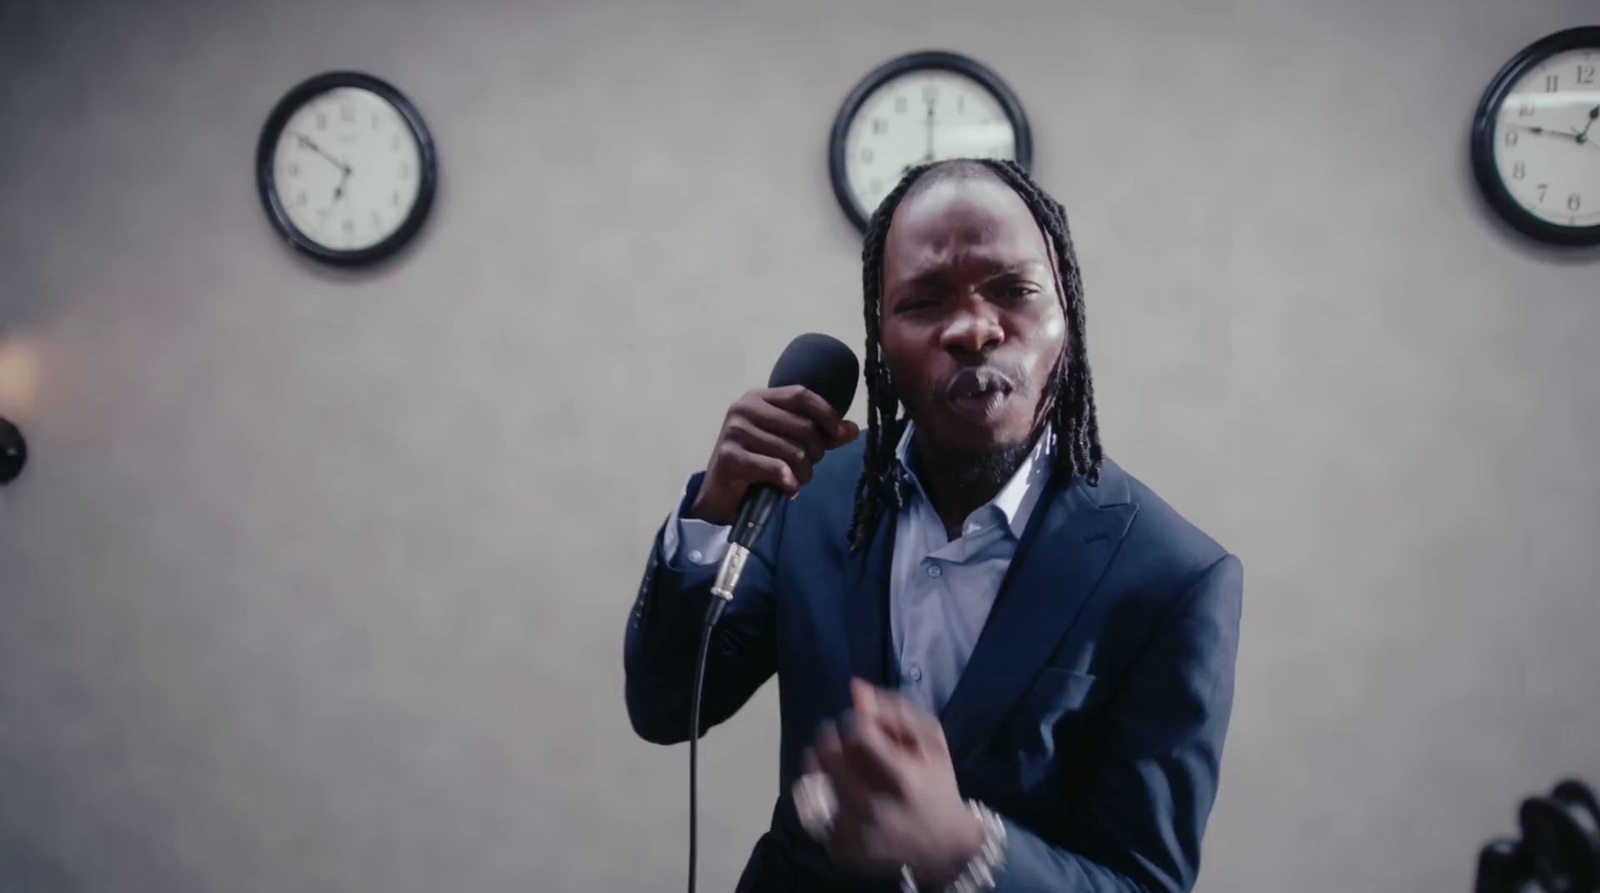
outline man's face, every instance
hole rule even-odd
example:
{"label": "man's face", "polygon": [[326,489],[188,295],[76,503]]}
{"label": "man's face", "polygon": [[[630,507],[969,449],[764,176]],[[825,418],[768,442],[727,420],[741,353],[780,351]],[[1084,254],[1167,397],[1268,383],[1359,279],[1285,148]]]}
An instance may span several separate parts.
{"label": "man's face", "polygon": [[896,210],[885,241],[881,338],[896,392],[921,433],[942,449],[960,452],[990,453],[1026,443],[1037,430],[1041,397],[1063,349],[1066,327],[1051,254],[1041,231],[1021,197],[994,176],[983,174],[942,179],[904,200]]}

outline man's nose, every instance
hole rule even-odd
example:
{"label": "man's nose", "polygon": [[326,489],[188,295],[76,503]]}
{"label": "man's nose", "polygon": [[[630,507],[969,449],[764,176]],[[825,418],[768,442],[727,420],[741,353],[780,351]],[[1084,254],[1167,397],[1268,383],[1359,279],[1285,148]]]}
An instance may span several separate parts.
{"label": "man's nose", "polygon": [[951,317],[941,336],[941,346],[953,353],[966,353],[981,354],[1000,344],[1004,336],[1003,330],[991,308],[982,303],[965,304]]}

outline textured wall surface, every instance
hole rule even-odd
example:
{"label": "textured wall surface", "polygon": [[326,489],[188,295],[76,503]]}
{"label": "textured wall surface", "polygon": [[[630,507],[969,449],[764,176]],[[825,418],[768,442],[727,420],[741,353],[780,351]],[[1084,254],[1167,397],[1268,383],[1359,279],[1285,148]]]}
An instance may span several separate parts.
{"label": "textured wall surface", "polygon": [[[803,329],[860,341],[858,241],[828,190],[822,144],[838,102],[864,72],[899,51],[946,46],[990,62],[1020,92],[1035,125],[1037,174],[1071,212],[1086,278],[1093,355],[1108,449],[1246,561],[1247,597],[1237,707],[1201,883],[1203,892],[1467,890],[1477,846],[1511,827],[1514,800],[1571,772],[1600,781],[1600,548],[1600,353],[1600,259],[1533,248],[1484,212],[1467,174],[1465,132],[1479,93],[1502,62],[1539,35],[1600,18],[1594,0],[1287,0],[1071,2],[264,2],[0,2],[0,409],[30,434],[34,464],[0,495],[0,890],[282,893],[672,889],[684,872],[687,752],[636,741],[621,705],[621,635],[648,541],[686,475],[703,461],[724,407]],[[338,275],[300,261],[274,241],[253,191],[251,153],[266,111],[297,80],[329,68],[363,68],[397,83],[427,116],[442,155],[437,211],[412,251],[373,273]],[[776,709],[772,687],[705,743],[703,890],[729,890],[776,794]]]}

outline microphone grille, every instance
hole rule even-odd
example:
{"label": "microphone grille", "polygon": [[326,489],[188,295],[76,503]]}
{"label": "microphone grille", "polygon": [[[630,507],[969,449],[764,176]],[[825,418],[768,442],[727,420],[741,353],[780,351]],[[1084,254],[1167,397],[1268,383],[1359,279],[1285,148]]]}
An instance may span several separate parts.
{"label": "microphone grille", "polygon": [[795,338],[783,352],[774,367],[768,382],[769,387],[801,385],[823,397],[841,417],[845,415],[853,401],[860,375],[859,360],[849,347],[832,336],[818,333],[808,333]]}

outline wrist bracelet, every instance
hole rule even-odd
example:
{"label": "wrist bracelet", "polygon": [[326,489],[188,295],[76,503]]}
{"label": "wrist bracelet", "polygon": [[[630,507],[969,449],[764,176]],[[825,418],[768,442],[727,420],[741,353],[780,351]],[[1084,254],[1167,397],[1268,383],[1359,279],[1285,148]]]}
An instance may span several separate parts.
{"label": "wrist bracelet", "polygon": [[[996,887],[997,876],[1004,864],[1006,853],[1006,832],[1004,824],[998,815],[978,801],[969,799],[966,803],[982,826],[984,837],[979,852],[970,859],[955,880],[945,887],[943,893],[981,893]],[[901,893],[919,893],[919,888],[909,867],[901,866]]]}

